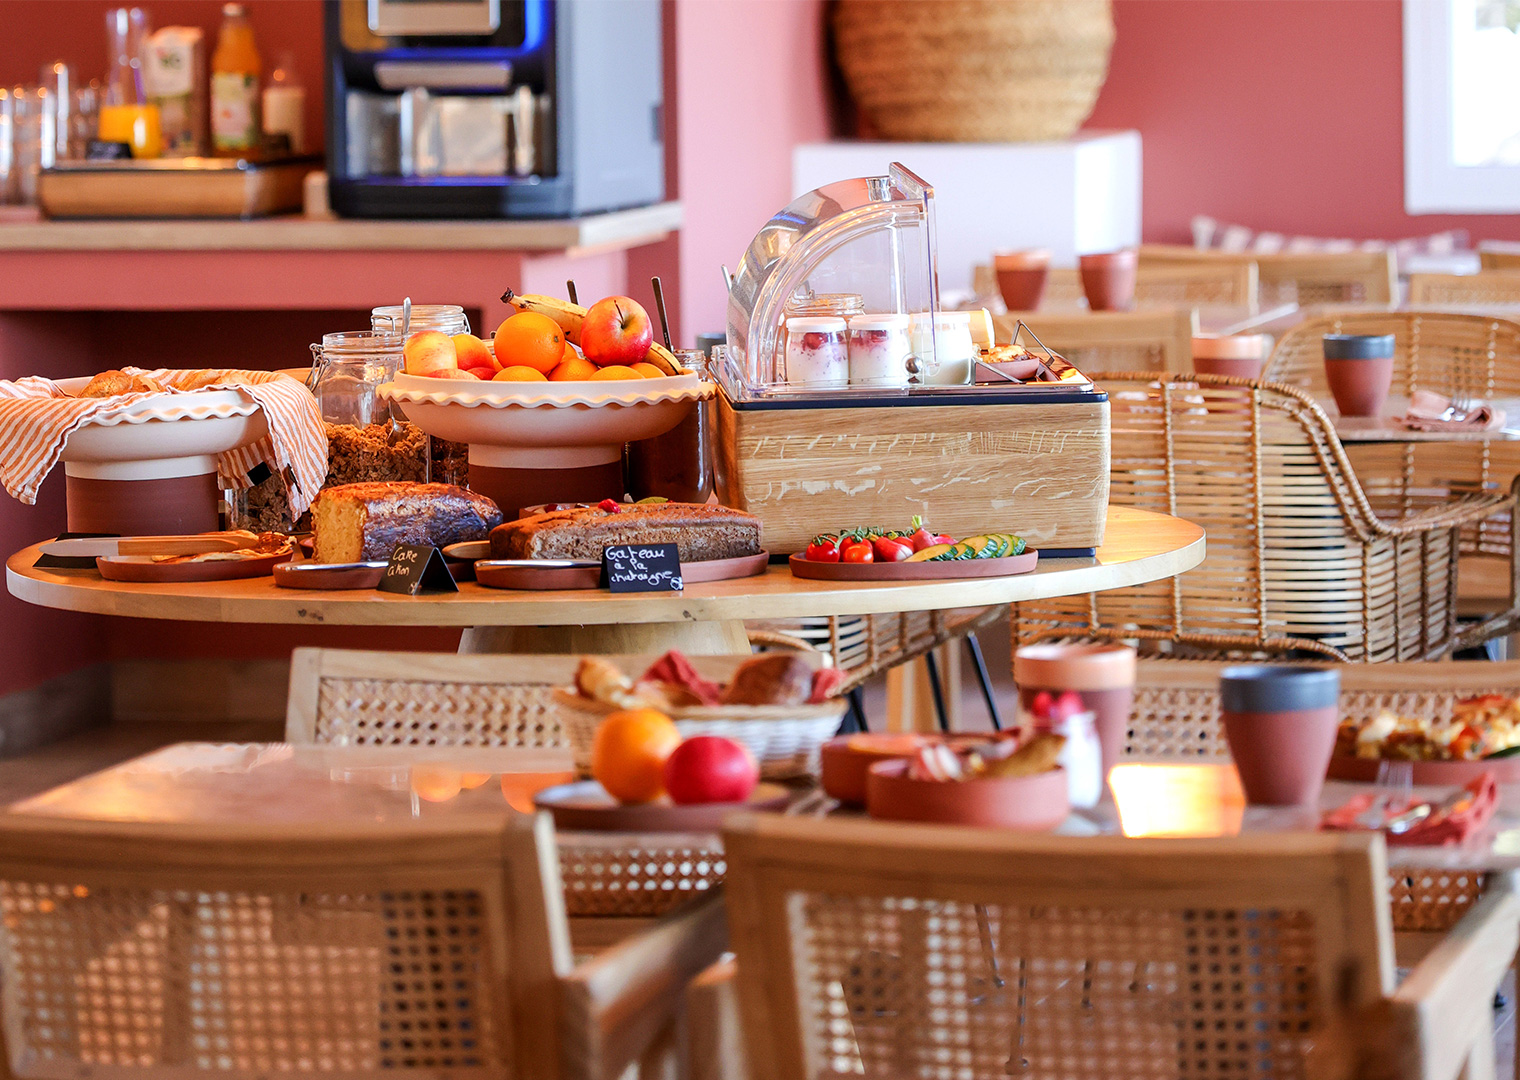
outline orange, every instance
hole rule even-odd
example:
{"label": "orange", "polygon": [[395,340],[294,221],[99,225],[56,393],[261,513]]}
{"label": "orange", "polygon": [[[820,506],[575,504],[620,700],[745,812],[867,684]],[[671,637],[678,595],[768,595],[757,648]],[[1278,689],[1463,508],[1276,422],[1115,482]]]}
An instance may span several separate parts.
{"label": "orange", "polygon": [[509,317],[498,327],[494,339],[495,355],[504,368],[511,366],[527,366],[545,375],[563,360],[566,342],[561,328],[553,319],[536,312],[520,312]]}
{"label": "orange", "polygon": [[492,381],[515,382],[543,382],[548,381],[543,373],[534,368],[521,365],[506,366],[494,375]]}
{"label": "orange", "polygon": [[601,381],[628,380],[638,380],[644,378],[639,372],[630,367],[621,365],[610,365],[599,369],[587,378],[592,380]]}
{"label": "orange", "polygon": [[641,803],[657,799],[664,791],[663,771],[666,760],[683,739],[673,721],[662,713],[648,708],[613,712],[603,719],[595,734],[592,751],[592,775],[615,798],[624,803]]}
{"label": "orange", "polygon": [[534,813],[536,809],[533,803],[534,796],[539,792],[553,786],[570,783],[577,778],[573,772],[552,773],[501,773],[500,782],[503,796],[508,805],[522,813]]}
{"label": "orange", "polygon": [[567,339],[563,351],[561,363],[580,358],[581,354],[576,349],[574,345]]}
{"label": "orange", "polygon": [[665,372],[655,365],[647,362],[639,362],[631,365],[632,369],[640,374],[643,378],[658,378],[665,377]]}
{"label": "orange", "polygon": [[443,766],[425,765],[416,765],[411,768],[410,783],[411,789],[420,799],[431,802],[445,802],[460,794],[462,787],[462,775],[460,771]]}
{"label": "orange", "polygon": [[593,378],[600,369],[594,363],[578,357],[567,359],[556,367],[549,375],[549,381],[585,381]]}

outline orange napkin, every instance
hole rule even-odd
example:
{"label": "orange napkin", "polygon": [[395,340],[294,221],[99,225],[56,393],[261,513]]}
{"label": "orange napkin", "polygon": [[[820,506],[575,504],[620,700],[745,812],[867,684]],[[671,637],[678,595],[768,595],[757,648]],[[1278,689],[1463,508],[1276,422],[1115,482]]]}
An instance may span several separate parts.
{"label": "orange napkin", "polygon": [[[1466,788],[1474,797],[1469,804],[1455,813],[1428,817],[1404,834],[1386,836],[1389,846],[1453,846],[1463,842],[1485,824],[1494,814],[1498,801],[1498,788],[1494,773],[1486,771],[1467,784]],[[1369,792],[1354,797],[1323,816],[1321,827],[1328,830],[1349,831],[1369,831],[1355,819],[1371,805],[1377,793]],[[1408,808],[1390,805],[1387,812],[1388,819]]]}
{"label": "orange napkin", "polygon": [[1486,403],[1480,403],[1464,414],[1447,417],[1446,413],[1451,406],[1451,399],[1430,391],[1418,390],[1412,395],[1403,421],[1406,426],[1415,430],[1437,431],[1442,430],[1494,430],[1503,426],[1507,415],[1503,410]]}
{"label": "orange napkin", "polygon": [[[279,476],[288,464],[295,482],[287,485],[293,517],[304,513],[326,479],[328,447],[325,428],[314,396],[300,382],[278,373],[229,369],[160,369],[149,371],[125,367],[128,374],[147,374],[165,386],[169,395],[183,392],[179,387],[190,383],[194,389],[231,389],[257,403],[265,414],[270,435],[255,443],[218,455],[217,469],[220,488],[237,489],[250,486],[249,471],[266,461]],[[40,485],[58,462],[71,433],[88,424],[111,422],[126,408],[156,394],[147,392],[100,398],[71,398],[50,379],[33,376],[14,381],[0,381],[0,482],[11,495],[25,503],[34,504]]]}

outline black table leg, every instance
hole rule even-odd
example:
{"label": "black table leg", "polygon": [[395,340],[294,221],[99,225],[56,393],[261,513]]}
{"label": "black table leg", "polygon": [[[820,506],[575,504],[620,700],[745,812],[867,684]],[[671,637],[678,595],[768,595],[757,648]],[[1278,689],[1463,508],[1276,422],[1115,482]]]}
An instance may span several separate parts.
{"label": "black table leg", "polygon": [[949,733],[949,727],[937,661],[932,651],[925,652],[924,656],[939,727],[942,732]]}
{"label": "black table leg", "polygon": [[980,645],[975,633],[969,633],[964,637],[976,671],[977,677],[986,705],[992,727],[996,731],[1002,731],[1000,712]]}

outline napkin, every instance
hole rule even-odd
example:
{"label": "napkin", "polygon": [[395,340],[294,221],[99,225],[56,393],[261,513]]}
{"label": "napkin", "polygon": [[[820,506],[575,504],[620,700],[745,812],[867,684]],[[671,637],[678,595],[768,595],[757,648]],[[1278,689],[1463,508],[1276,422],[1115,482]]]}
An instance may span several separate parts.
{"label": "napkin", "polygon": [[1448,415],[1452,399],[1430,391],[1417,390],[1411,397],[1403,422],[1408,427],[1415,430],[1435,431],[1446,430],[1494,430],[1502,427],[1507,416],[1504,411],[1485,402],[1477,404],[1468,412]]}
{"label": "napkin", "polygon": [[[1464,787],[1474,797],[1467,806],[1454,813],[1428,817],[1402,835],[1387,835],[1389,846],[1450,846],[1460,844],[1488,822],[1497,808],[1498,788],[1495,776],[1491,771],[1485,771]],[[1328,830],[1349,831],[1363,831],[1367,828],[1355,819],[1370,806],[1377,793],[1367,792],[1356,796],[1323,816],[1321,827]],[[1389,819],[1415,802],[1404,806],[1389,805],[1387,815]]]}
{"label": "napkin", "polygon": [[[326,479],[328,450],[325,426],[314,396],[300,382],[275,372],[226,369],[161,369],[149,371],[125,367],[128,374],[146,374],[166,386],[168,396],[204,389],[232,389],[260,406],[268,423],[269,435],[252,444],[220,454],[216,462],[220,488],[239,489],[252,483],[249,472],[265,462],[280,476],[288,465],[295,481],[287,486],[293,517],[304,513]],[[88,424],[116,422],[125,408],[162,393],[140,392],[101,398],[70,397],[52,380],[36,376],[0,382],[0,482],[13,497],[33,505],[42,482],[59,461],[71,433]]]}

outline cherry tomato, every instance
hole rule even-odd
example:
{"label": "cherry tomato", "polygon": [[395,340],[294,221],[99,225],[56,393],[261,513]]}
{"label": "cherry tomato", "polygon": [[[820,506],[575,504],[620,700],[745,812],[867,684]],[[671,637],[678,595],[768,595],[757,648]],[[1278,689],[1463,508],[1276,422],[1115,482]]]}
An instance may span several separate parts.
{"label": "cherry tomato", "polygon": [[849,545],[842,550],[841,557],[843,562],[852,563],[870,563],[874,561],[873,547],[871,543],[865,542],[857,542]]}
{"label": "cherry tomato", "polygon": [[889,562],[903,561],[913,554],[913,547],[907,542],[889,538],[877,538],[872,544],[876,561]]}
{"label": "cherry tomato", "polygon": [[597,504],[598,508],[608,513],[619,513],[622,505],[615,500],[609,498],[603,500]]}
{"label": "cherry tomato", "polygon": [[840,561],[841,555],[838,543],[833,537],[826,535],[819,535],[807,547],[805,553],[805,559],[809,561],[836,563]]}

